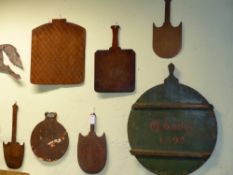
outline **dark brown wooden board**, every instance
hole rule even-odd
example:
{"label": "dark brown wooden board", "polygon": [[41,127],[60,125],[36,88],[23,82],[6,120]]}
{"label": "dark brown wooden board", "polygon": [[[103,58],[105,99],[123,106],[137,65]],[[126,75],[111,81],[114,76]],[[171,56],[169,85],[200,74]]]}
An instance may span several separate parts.
{"label": "dark brown wooden board", "polygon": [[11,142],[6,143],[8,144],[3,143],[4,153],[4,155],[5,161],[8,167],[14,169],[20,168],[22,164],[24,156],[24,144],[21,145],[21,144],[16,141],[17,125],[17,115],[18,107],[16,103],[12,106],[13,110],[13,114],[12,119],[13,117],[12,124],[12,135]]}
{"label": "dark brown wooden board", "polygon": [[51,23],[45,24],[33,29],[32,34],[32,40],[31,63],[31,83],[38,84],[78,84],[84,82],[85,58],[85,42],[86,32],[84,28],[78,25],[72,23],[68,23],[65,19],[53,19]]}
{"label": "dark brown wooden board", "polygon": [[96,92],[130,92],[134,91],[135,87],[135,52],[131,49],[121,49],[118,45],[118,31],[120,27],[118,26],[111,26],[113,34],[113,38],[112,47],[108,50],[100,50],[96,51],[95,56],[95,71],[94,80],[95,84],[94,87]]}
{"label": "dark brown wooden board", "polygon": [[154,23],[153,26],[153,47],[154,51],[159,57],[164,58],[171,58],[177,55],[181,49],[182,45],[182,23],[179,24],[179,26],[175,27],[172,26],[170,22],[170,4],[171,0],[165,0],[165,21],[162,26],[163,27],[156,27]]}
{"label": "dark brown wooden board", "polygon": [[57,121],[57,114],[55,113],[45,113],[45,120],[39,123],[33,130],[31,136],[31,146],[34,153],[38,158],[40,158],[45,161],[51,162],[60,159],[65,153],[68,147],[69,143],[68,133],[67,132],[63,126],[58,122]]}
{"label": "dark brown wooden board", "polygon": [[92,174],[100,172],[104,167],[106,162],[107,156],[107,149],[105,133],[100,137],[97,136],[94,130],[95,117],[95,113],[90,116],[93,117],[94,123],[93,121],[90,127],[90,131],[87,136],[83,136],[81,133],[79,134],[78,145],[77,152],[78,150],[78,162],[83,171]]}

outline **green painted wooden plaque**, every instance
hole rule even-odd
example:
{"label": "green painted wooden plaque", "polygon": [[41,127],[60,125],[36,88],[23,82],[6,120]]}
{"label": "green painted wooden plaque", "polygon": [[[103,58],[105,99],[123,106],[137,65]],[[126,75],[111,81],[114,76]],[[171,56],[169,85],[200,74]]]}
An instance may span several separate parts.
{"label": "green painted wooden plaque", "polygon": [[131,110],[128,122],[128,136],[131,149],[130,151],[145,168],[158,175],[185,175],[194,171],[204,164],[211,155],[215,146],[217,137],[217,124],[212,105],[199,93],[195,90],[185,85],[179,83],[173,74],[174,70],[174,65],[170,63],[169,68],[170,75],[165,79],[164,83],[154,87],[145,92],[133,105]]}

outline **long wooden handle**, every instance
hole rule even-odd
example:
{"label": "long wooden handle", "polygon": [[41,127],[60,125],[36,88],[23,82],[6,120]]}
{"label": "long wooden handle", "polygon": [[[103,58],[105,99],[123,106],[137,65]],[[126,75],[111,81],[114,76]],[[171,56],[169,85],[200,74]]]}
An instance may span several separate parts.
{"label": "long wooden handle", "polygon": [[116,25],[115,25],[111,26],[111,27],[113,35],[112,45],[112,49],[118,49],[119,48],[118,35],[120,26]]}
{"label": "long wooden handle", "polygon": [[165,0],[165,23],[170,23],[170,4],[171,0]]}
{"label": "long wooden handle", "polygon": [[16,143],[16,139],[17,125],[17,115],[18,107],[16,103],[12,106],[13,110],[13,114],[12,119],[13,119],[12,124],[12,142],[15,143]]}

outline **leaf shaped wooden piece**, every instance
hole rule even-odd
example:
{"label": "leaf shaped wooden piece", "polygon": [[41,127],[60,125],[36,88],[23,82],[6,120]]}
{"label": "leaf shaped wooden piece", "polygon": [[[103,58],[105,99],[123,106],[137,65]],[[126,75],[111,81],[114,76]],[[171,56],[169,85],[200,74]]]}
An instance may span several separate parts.
{"label": "leaf shaped wooden piece", "polygon": [[13,45],[7,44],[2,44],[4,45],[0,45],[0,72],[5,73],[12,75],[15,79],[20,79],[20,75],[19,75],[12,71],[12,70],[9,66],[4,64],[4,63],[3,50],[4,52],[7,56],[12,64],[22,69],[23,69],[23,67],[22,62],[18,53],[16,49]]}

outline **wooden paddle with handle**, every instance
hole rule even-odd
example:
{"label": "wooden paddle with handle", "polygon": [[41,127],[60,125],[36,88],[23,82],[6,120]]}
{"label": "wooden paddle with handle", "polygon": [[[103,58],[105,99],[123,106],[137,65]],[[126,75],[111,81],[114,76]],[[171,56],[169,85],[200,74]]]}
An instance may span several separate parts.
{"label": "wooden paddle with handle", "polygon": [[18,107],[16,103],[12,106],[13,108],[13,113],[12,130],[12,135],[11,142],[6,143],[8,144],[3,143],[4,151],[4,155],[7,166],[10,168],[16,169],[21,167],[23,161],[24,153],[24,145],[25,144],[21,145],[16,141],[17,123],[17,115]]}
{"label": "wooden paddle with handle", "polygon": [[182,23],[179,24],[179,26],[175,27],[172,26],[170,22],[170,6],[171,0],[165,0],[165,21],[162,26],[163,27],[156,27],[154,23],[153,26],[153,48],[155,53],[162,58],[171,58],[177,55],[181,49],[182,45]]}
{"label": "wooden paddle with handle", "polygon": [[135,52],[131,49],[122,49],[119,47],[118,36],[120,26],[116,25],[111,26],[111,27],[113,35],[112,43],[112,47],[109,48],[109,50],[97,50],[95,53],[95,70],[94,83],[95,81],[94,87],[96,92],[130,92],[134,91],[135,87]]}

